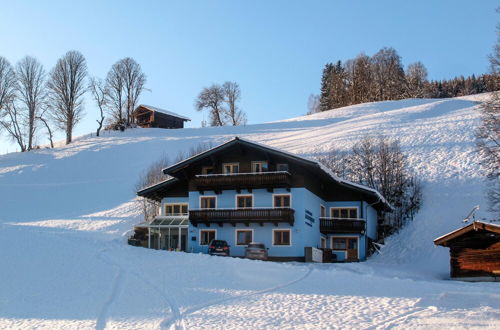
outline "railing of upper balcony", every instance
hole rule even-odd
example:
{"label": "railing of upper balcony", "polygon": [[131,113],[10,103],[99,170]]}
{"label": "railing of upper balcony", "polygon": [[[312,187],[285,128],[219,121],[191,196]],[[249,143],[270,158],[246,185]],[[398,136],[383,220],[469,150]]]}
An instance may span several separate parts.
{"label": "railing of upper balcony", "polygon": [[320,231],[325,234],[332,233],[352,233],[361,234],[366,231],[366,223],[365,219],[347,218],[333,218],[321,217],[320,220]]}
{"label": "railing of upper balcony", "polygon": [[270,188],[289,187],[291,183],[291,176],[289,172],[285,171],[277,171],[275,172],[262,172],[242,173],[218,174],[196,175],[194,179],[194,183],[199,190],[210,190],[226,188],[239,188],[243,189],[248,188],[257,188],[261,187]]}
{"label": "railing of upper balcony", "polygon": [[210,209],[190,210],[189,215],[189,220],[195,225],[198,223],[250,223],[250,222],[257,223],[274,223],[285,222],[291,224],[294,222],[294,210],[290,208],[244,208],[240,209]]}

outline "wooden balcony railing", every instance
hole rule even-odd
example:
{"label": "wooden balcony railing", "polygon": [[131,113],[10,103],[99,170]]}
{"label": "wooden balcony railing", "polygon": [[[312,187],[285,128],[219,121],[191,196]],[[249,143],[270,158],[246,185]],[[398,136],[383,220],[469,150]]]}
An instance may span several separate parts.
{"label": "wooden balcony railing", "polygon": [[335,218],[320,218],[320,229],[321,233],[327,234],[338,233],[343,233],[364,234],[366,230],[366,221],[363,219],[357,219]]}
{"label": "wooden balcony railing", "polygon": [[189,221],[196,227],[200,222],[208,225],[213,224],[218,224],[221,226],[225,223],[230,223],[234,225],[237,223],[243,223],[247,225],[250,223],[258,223],[262,225],[265,223],[273,223],[277,225],[278,223],[283,222],[293,225],[294,221],[294,210],[290,208],[253,208],[249,209],[213,209],[191,210],[189,212]]}
{"label": "wooden balcony railing", "polygon": [[197,190],[212,190],[235,189],[269,188],[286,188],[290,187],[291,181],[291,176],[289,172],[283,171],[277,172],[267,172],[247,173],[225,174],[198,175],[193,179]]}

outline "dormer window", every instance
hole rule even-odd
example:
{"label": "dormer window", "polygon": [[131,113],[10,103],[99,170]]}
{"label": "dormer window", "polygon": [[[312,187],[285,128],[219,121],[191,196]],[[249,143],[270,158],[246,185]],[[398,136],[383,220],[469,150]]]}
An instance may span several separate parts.
{"label": "dormer window", "polygon": [[239,163],[227,163],[223,164],[223,174],[234,174],[239,173]]}
{"label": "dormer window", "polygon": [[214,167],[210,166],[206,166],[202,167],[202,173],[203,175],[207,175],[214,174]]}
{"label": "dormer window", "polygon": [[287,172],[289,168],[287,163],[281,163],[277,164],[276,169],[277,167],[277,171]]}
{"label": "dormer window", "polygon": [[253,173],[257,173],[266,172],[268,169],[268,163],[265,161],[254,161],[251,163],[252,171]]}

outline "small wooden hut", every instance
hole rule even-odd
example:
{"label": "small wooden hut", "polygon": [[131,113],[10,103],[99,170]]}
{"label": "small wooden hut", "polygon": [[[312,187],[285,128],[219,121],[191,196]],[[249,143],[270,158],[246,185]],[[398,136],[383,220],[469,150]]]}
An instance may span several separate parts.
{"label": "small wooden hut", "polygon": [[182,116],[170,111],[151,106],[145,105],[140,105],[133,111],[133,116],[137,125],[144,128],[164,128],[166,129],[183,128],[185,121],[190,121],[190,119],[186,117]]}
{"label": "small wooden hut", "polygon": [[500,281],[500,225],[475,221],[473,223],[449,233],[434,240],[434,244],[450,248],[450,274],[453,279],[468,281]]}

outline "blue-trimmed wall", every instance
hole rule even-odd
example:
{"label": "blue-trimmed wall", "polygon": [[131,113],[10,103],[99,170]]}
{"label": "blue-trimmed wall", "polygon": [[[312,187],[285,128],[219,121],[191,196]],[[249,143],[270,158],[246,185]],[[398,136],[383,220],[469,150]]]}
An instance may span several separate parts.
{"label": "blue-trimmed wall", "polygon": [[[283,223],[276,226],[272,224],[265,224],[261,226],[257,224],[251,224],[247,227],[243,224],[237,224],[235,227],[229,224],[225,224],[221,227],[214,223],[209,227],[201,224],[196,227],[190,224],[188,230],[188,238],[187,251],[198,253],[207,253],[207,246],[199,246],[199,234],[201,229],[215,229],[217,239],[226,240],[231,247],[231,256],[244,256],[244,246],[236,246],[236,229],[253,229],[253,241],[264,243],[269,249],[269,255],[276,257],[304,257],[304,247],[320,247],[320,236],[327,237],[327,248],[331,248],[331,235],[321,235],[319,225],[320,205],[325,205],[328,217],[330,213],[330,207],[358,207],[358,216],[367,220],[367,236],[376,239],[377,217],[376,210],[365,202],[359,201],[326,202],[305,188],[293,188],[288,191],[284,189],[274,189],[273,193],[265,189],[254,189],[250,192],[244,189],[239,193],[235,190],[225,190],[218,194],[213,191],[205,191],[203,195],[196,191],[189,192],[189,197],[169,197],[162,200],[161,214],[164,214],[163,203],[188,203],[190,210],[200,209],[200,196],[213,196],[217,198],[216,207],[220,209],[236,209],[236,195],[253,195],[254,208],[273,208],[273,194],[291,194],[291,206],[295,211],[295,221],[293,226]],[[272,246],[273,229],[291,229],[291,246]],[[359,237],[359,243],[358,247],[360,260],[365,260],[366,242],[366,237],[362,235],[349,234],[349,235],[336,234],[337,237],[347,236],[352,237]],[[336,252],[339,261],[344,260],[344,252]]]}

